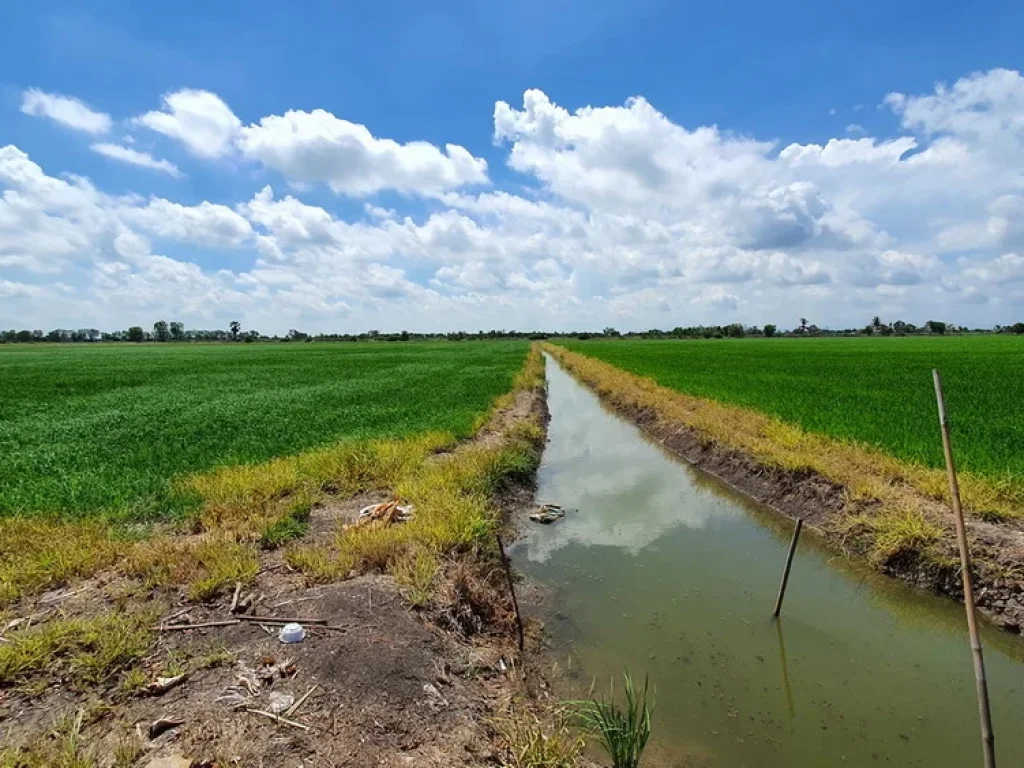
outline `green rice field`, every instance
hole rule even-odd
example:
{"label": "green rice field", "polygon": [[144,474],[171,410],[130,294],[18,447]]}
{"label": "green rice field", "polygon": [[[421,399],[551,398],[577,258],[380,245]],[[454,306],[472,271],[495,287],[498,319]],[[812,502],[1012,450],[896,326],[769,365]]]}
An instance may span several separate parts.
{"label": "green rice field", "polygon": [[959,336],[951,337],[833,338],[803,339],[731,339],[692,341],[596,340],[559,342],[571,349],[651,379],[673,390],[766,412],[811,431],[872,445],[900,458],[934,467],[944,466],[931,373],[937,367],[943,378],[958,465],[975,473],[1024,486],[1024,338],[1007,336]]}
{"label": "green rice field", "polygon": [[0,349],[0,516],[26,512],[53,512],[72,517],[109,513],[128,518],[167,514],[174,506],[171,484],[175,477],[228,465],[261,461],[340,440],[406,436],[435,430],[466,436],[497,396],[509,390],[527,354],[527,342],[474,343],[123,345],[11,345]]}

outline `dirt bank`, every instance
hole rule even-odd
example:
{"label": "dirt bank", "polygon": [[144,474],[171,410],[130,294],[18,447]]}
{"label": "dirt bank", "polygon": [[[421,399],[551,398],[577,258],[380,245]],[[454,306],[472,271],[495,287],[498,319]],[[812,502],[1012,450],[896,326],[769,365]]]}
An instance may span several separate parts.
{"label": "dirt bank", "polygon": [[[476,546],[454,552],[431,577],[431,595],[414,600],[389,574],[373,573],[317,585],[289,564],[281,548],[260,551],[256,576],[245,586],[203,602],[189,601],[181,585],[149,587],[113,568],[15,603],[0,620],[0,639],[19,652],[0,656],[0,766],[47,766],[303,766],[479,766],[499,763],[505,747],[492,722],[515,700],[529,700],[544,684],[526,673],[514,641],[511,602],[495,553]],[[519,429],[543,430],[547,420],[543,389],[530,388],[505,401],[474,439],[428,460],[440,463],[464,450],[499,446]],[[373,493],[346,499],[321,499],[314,505],[301,544],[330,546],[341,526],[356,521],[361,506],[386,500],[389,494]],[[532,501],[533,477],[514,467],[491,500],[505,520],[519,516]],[[285,645],[278,640],[281,619],[299,618],[308,633],[303,643]]]}
{"label": "dirt bank", "polygon": [[[700,412],[701,401],[674,392],[602,362],[548,344],[544,348],[611,407],[683,459],[786,516],[802,519],[841,552],[866,559],[885,573],[962,601],[962,592],[952,513],[946,504],[901,480],[899,473],[869,475],[876,463],[870,455],[856,465],[862,469],[862,486],[883,490],[875,496],[807,467],[787,467],[771,459],[768,451],[759,456],[718,439],[699,425],[711,418],[730,422],[728,433],[740,444],[762,446],[771,432],[766,417],[752,417],[749,412],[708,402],[712,413]],[[972,517],[967,524],[973,559],[972,570],[980,610],[995,624],[1015,633],[1024,630],[1024,528],[1018,518],[992,524]],[[836,464],[844,459],[847,472],[859,448],[838,443]],[[816,446],[821,450],[822,438],[815,436]]]}

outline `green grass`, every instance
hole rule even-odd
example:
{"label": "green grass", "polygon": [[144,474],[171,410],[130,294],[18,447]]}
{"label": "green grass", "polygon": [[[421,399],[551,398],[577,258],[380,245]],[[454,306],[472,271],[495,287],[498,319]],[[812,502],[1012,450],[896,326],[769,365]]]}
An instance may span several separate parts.
{"label": "green grass", "polygon": [[974,336],[941,338],[761,339],[690,341],[561,341],[566,347],[653,380],[670,389],[768,413],[812,432],[868,444],[904,460],[935,467],[944,466],[930,369],[941,371],[952,426],[954,449],[960,467],[982,476],[1024,487],[1024,338]]}
{"label": "green grass", "polygon": [[343,440],[399,438],[433,431],[466,437],[496,397],[509,390],[529,348],[525,342],[474,343],[218,345],[0,346],[0,516],[24,512],[55,512],[70,517],[109,516],[130,519],[167,515],[188,503],[174,492],[176,478],[222,467],[265,461]]}

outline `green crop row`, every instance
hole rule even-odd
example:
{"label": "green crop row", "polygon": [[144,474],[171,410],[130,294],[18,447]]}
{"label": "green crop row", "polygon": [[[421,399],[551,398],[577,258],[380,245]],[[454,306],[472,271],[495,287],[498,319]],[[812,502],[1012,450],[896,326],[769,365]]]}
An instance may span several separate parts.
{"label": "green crop row", "polygon": [[934,367],[941,371],[952,425],[954,446],[959,465],[966,470],[1024,488],[1024,339],[1011,336],[944,338],[814,339],[753,339],[690,341],[591,340],[562,342],[566,347],[653,380],[670,389],[768,413],[813,432],[871,445],[899,458],[933,467],[944,466],[931,372]]}
{"label": "green crop row", "polygon": [[174,478],[219,467],[258,462],[346,439],[397,438],[433,431],[466,436],[496,397],[509,390],[529,348],[526,342],[442,343],[401,344],[180,345],[17,347],[0,348],[0,516],[21,512],[56,512],[73,517],[102,515],[133,519],[166,515],[190,503],[174,491]]}

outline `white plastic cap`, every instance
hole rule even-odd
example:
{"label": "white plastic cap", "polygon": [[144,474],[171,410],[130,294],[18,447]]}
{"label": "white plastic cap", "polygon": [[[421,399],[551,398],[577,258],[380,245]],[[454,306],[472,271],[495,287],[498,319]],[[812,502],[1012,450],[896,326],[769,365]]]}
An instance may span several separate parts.
{"label": "white plastic cap", "polygon": [[305,631],[302,625],[293,622],[284,625],[281,629],[279,635],[279,640],[283,643],[294,643],[301,642],[305,636]]}

